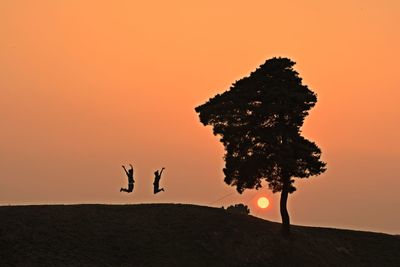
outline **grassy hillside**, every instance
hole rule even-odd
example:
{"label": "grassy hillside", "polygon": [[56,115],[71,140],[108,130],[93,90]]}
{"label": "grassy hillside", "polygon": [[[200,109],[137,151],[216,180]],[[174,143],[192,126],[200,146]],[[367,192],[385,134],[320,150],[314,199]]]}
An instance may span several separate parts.
{"label": "grassy hillside", "polygon": [[80,205],[26,206],[0,207],[0,266],[191,266],[380,266],[400,266],[400,238],[396,236],[367,232],[294,226],[292,240],[281,239],[279,224],[244,215],[231,214],[222,209],[190,205],[166,204],[143,204],[141,205]]}

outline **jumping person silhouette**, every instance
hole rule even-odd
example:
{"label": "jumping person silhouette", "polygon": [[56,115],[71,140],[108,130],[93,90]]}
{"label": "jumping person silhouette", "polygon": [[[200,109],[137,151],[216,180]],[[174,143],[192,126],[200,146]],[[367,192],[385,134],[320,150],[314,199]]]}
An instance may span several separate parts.
{"label": "jumping person silhouette", "polygon": [[159,189],[159,182],[161,178],[162,173],[165,168],[163,167],[160,172],[157,169],[154,173],[155,176],[153,184],[154,188],[153,193],[156,194],[160,192],[160,191],[164,191],[164,188]]}
{"label": "jumping person silhouette", "polygon": [[129,168],[128,172],[123,164],[122,166],[125,172],[128,177],[128,189],[122,188],[121,187],[120,192],[125,192],[129,193],[133,191],[134,185],[133,171],[133,167],[130,163],[130,170]]}

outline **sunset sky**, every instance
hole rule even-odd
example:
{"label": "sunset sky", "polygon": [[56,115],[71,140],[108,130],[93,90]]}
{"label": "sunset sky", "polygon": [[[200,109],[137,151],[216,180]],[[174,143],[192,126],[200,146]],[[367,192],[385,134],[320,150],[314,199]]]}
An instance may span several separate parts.
{"label": "sunset sky", "polygon": [[[296,181],[297,191],[289,197],[288,206],[292,224],[355,229],[400,234],[400,67],[400,0],[349,0],[327,1],[314,0],[254,1],[174,1],[0,0],[0,204],[140,203],[159,202],[189,203],[219,207],[239,203],[248,205],[253,215],[279,222],[279,194],[274,194],[265,187],[258,191],[250,190],[241,195],[223,182],[224,150],[211,128],[201,125],[194,108],[215,95],[228,89],[233,82],[247,75],[270,57],[288,57],[296,62],[295,67],[306,85],[318,95],[318,102],[305,121],[302,135],[318,144],[328,169],[324,174],[302,181]],[[121,165],[133,164],[135,171],[135,191],[131,194],[120,193],[119,189],[128,185]],[[156,195],[152,194],[153,171],[166,166],[161,182],[166,191]],[[269,197],[271,204],[265,211],[255,207],[259,196]]]}

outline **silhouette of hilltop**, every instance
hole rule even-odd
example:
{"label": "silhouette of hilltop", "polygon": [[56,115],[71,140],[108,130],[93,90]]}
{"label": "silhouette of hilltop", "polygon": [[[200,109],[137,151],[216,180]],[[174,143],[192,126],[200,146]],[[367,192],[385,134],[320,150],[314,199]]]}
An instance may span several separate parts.
{"label": "silhouette of hilltop", "polygon": [[280,232],[281,228],[280,224],[264,220],[248,215],[230,213],[223,209],[191,205],[173,204],[142,204],[138,205],[75,205],[7,206],[0,207],[0,266],[193,266],[372,266],[400,266],[400,240],[399,236],[368,232],[298,226],[293,226],[291,239],[283,239]]}

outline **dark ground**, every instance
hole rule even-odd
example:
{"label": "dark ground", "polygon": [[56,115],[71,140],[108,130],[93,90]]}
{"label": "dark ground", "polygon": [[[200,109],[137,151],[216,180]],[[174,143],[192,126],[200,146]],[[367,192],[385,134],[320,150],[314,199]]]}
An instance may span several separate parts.
{"label": "dark ground", "polygon": [[64,205],[34,206],[0,206],[0,266],[182,266],[255,266],[400,266],[400,240],[399,236],[368,232],[295,226],[292,227],[293,237],[289,240],[283,239],[280,234],[280,224],[245,215],[231,214],[222,209],[190,205],[170,204],[144,204],[140,205]]}

